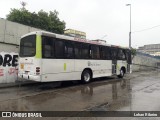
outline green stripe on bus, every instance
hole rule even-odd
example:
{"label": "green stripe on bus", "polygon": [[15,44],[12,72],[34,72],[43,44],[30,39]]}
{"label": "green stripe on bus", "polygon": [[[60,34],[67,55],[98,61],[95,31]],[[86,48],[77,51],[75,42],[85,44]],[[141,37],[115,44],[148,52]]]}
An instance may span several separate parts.
{"label": "green stripe on bus", "polygon": [[64,63],[64,71],[66,71],[66,63]]}
{"label": "green stripe on bus", "polygon": [[41,35],[37,35],[36,38],[36,58],[42,58],[42,43],[41,45],[42,41]]}

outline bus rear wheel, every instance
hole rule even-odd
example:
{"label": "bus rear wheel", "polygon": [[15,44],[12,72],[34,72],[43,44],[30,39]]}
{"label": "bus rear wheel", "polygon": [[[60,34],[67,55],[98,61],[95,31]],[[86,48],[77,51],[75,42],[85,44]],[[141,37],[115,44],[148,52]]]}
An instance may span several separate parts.
{"label": "bus rear wheel", "polygon": [[123,78],[124,76],[124,70],[122,68],[120,71],[120,75],[119,73],[118,78]]}
{"label": "bus rear wheel", "polygon": [[82,83],[89,83],[91,79],[92,78],[91,73],[89,70],[85,70],[82,72],[81,79]]}

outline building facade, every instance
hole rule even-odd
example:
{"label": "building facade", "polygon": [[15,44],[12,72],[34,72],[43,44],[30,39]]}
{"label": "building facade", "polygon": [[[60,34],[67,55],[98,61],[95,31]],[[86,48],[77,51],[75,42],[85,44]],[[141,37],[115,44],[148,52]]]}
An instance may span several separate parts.
{"label": "building facade", "polygon": [[148,54],[155,56],[160,56],[160,44],[148,44],[150,45],[146,45],[139,47],[137,51],[140,52]]}
{"label": "building facade", "polygon": [[17,79],[18,69],[18,57],[19,45],[21,36],[25,34],[33,31],[37,31],[41,29],[38,29],[28,26],[13,22],[0,18],[0,84],[3,83],[14,83],[18,78]]}
{"label": "building facade", "polygon": [[72,29],[66,29],[64,32],[64,34],[70,36],[83,39],[86,39],[86,33],[84,32]]}
{"label": "building facade", "polygon": [[18,53],[19,44],[20,42],[20,38],[21,36],[30,32],[37,31],[41,30],[39,29],[24,25],[14,22],[9,21],[2,18],[0,18],[0,52],[14,52]]}

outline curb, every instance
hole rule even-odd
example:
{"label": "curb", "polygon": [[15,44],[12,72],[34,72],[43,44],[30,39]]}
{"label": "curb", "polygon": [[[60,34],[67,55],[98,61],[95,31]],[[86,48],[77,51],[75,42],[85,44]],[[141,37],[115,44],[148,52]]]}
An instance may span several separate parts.
{"label": "curb", "polygon": [[5,88],[9,88],[14,87],[23,86],[31,84],[34,84],[38,82],[30,82],[26,81],[20,82],[22,81],[17,81],[14,83],[4,83],[0,84],[0,89]]}

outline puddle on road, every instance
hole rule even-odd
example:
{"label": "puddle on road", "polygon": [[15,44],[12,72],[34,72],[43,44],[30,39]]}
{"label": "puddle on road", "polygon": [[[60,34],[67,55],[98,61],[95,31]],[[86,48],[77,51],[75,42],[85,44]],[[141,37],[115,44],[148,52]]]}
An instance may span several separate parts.
{"label": "puddle on road", "polygon": [[160,83],[156,83],[150,86],[145,89],[144,90],[145,93],[151,93],[160,91]]}
{"label": "puddle on road", "polygon": [[[98,79],[93,82],[84,85],[76,83],[67,82],[63,82],[62,85],[56,87],[52,84],[48,83],[43,85],[24,86],[24,87],[18,89],[18,94],[10,92],[10,96],[17,96],[8,98],[0,102],[0,110],[3,111],[5,110],[10,111],[14,110],[19,111],[75,111],[87,110],[92,111],[103,111],[132,110],[152,110],[154,107],[157,111],[159,108],[155,104],[151,107],[147,106],[152,104],[150,103],[157,103],[160,101],[160,97],[156,96],[149,96],[156,91],[158,94],[160,84],[155,84],[154,86],[145,88],[147,86],[159,81],[155,79],[147,79],[143,76],[138,78],[128,80],[124,79],[119,80],[113,79],[106,80],[106,78],[100,80]],[[4,91],[0,93],[5,97],[7,93]],[[138,89],[140,91],[135,91]],[[152,101],[150,100],[154,97]]]}
{"label": "puddle on road", "polygon": [[[33,110],[31,111],[37,110],[41,110],[47,111],[45,110],[53,111],[57,111],[72,110],[70,111],[77,110],[83,110],[87,108],[95,109],[99,110],[101,109],[105,110],[107,107],[108,101],[114,101],[118,99],[125,94],[128,94],[128,91],[130,91],[129,85],[127,80],[114,80],[114,79],[109,81],[101,79],[100,83],[97,79],[89,84],[83,85],[75,83],[77,85],[73,84],[73,83],[67,86],[66,84],[61,87],[56,88],[48,86],[38,87],[39,92],[35,92],[36,89],[37,91],[37,85],[35,89],[34,86],[32,86],[29,92],[31,94],[27,94],[24,96],[18,98],[10,99],[6,100],[8,101],[1,101],[0,104],[0,110],[7,110],[28,111]],[[24,87],[28,89],[29,89],[29,86]],[[97,108],[91,108],[95,106],[97,106]],[[34,91],[32,95],[32,93],[32,90]],[[21,95],[21,92],[18,94]],[[106,105],[103,103],[107,103]],[[22,93],[24,92],[23,90]]]}
{"label": "puddle on road", "polygon": [[108,111],[109,109],[109,103],[107,102],[108,103],[104,103],[97,106],[95,106],[91,108],[86,109],[86,111]]}

